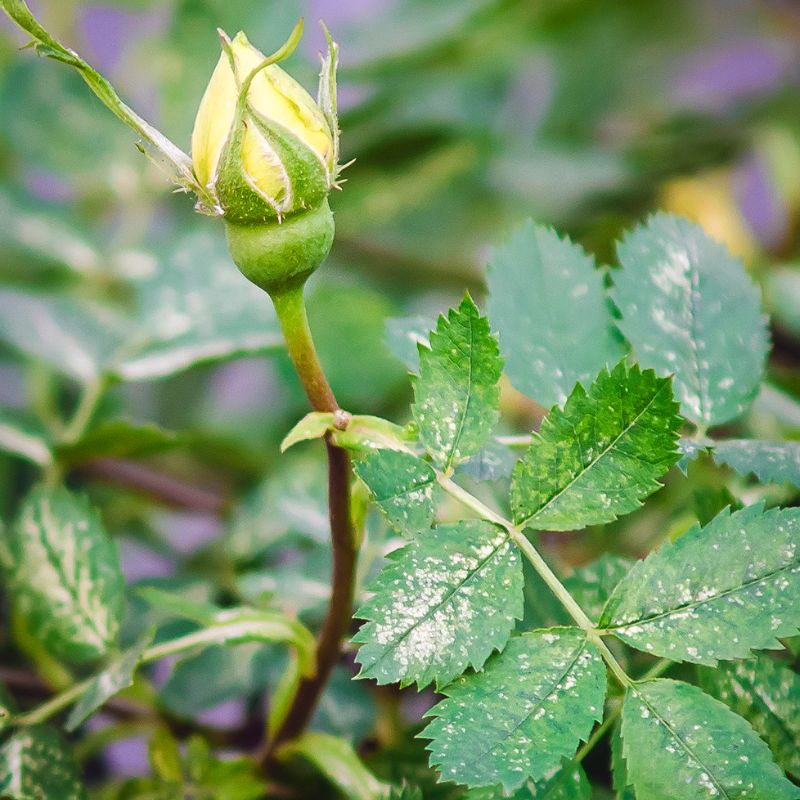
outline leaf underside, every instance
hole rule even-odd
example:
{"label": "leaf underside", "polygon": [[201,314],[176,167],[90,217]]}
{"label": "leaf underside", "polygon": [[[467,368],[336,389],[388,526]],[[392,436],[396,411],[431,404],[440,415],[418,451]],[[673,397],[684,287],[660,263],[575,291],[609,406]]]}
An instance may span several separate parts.
{"label": "leaf underside", "polygon": [[576,383],[590,381],[604,366],[616,363],[622,355],[622,346],[615,335],[613,322],[606,299],[602,272],[596,269],[594,261],[580,246],[560,237],[551,229],[528,221],[515,232],[508,242],[492,251],[487,270],[489,316],[499,331],[501,349],[507,359],[506,372],[514,387],[546,407],[563,402]]}
{"label": "leaf underside", "polygon": [[800,488],[800,442],[792,441],[775,441],[741,440],[734,439],[717,442],[712,451],[714,461],[719,464],[727,465],[743,476],[754,474],[761,483],[789,483]]}

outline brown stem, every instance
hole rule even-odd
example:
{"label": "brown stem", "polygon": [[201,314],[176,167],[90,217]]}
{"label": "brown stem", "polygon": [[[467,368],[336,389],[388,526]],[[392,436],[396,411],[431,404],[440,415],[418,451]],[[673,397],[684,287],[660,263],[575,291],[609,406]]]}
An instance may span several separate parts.
{"label": "brown stem", "polygon": [[[331,594],[326,616],[317,638],[317,669],[314,676],[301,681],[291,705],[282,723],[267,744],[263,762],[269,766],[280,745],[298,736],[308,725],[321,695],[341,652],[341,642],[347,633],[352,614],[357,548],[351,513],[350,475],[351,467],[349,454],[326,439],[328,466],[328,499],[333,561]],[[291,358],[311,405],[316,411],[336,412],[339,407],[319,361],[308,324],[301,287],[273,297]]]}

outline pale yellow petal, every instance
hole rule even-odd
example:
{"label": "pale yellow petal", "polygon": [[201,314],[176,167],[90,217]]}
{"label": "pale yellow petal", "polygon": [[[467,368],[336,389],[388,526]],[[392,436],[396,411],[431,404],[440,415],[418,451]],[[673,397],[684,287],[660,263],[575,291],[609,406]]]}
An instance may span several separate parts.
{"label": "pale yellow petal", "polygon": [[223,53],[216,67],[199,106],[192,137],[192,154],[195,176],[202,185],[207,186],[213,181],[221,153],[229,135],[233,123],[238,94],[234,77],[227,56]]}

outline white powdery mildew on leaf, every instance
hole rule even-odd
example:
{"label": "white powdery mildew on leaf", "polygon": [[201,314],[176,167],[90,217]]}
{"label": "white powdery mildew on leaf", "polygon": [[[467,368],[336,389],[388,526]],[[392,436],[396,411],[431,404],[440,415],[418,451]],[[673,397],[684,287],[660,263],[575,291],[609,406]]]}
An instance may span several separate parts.
{"label": "white powdery mildew on leaf", "polygon": [[611,373],[603,369],[588,390],[578,383],[563,409],[554,408],[544,420],[539,432],[534,434],[530,448],[514,469],[510,498],[516,522],[541,529],[568,530],[611,521],[640,507],[643,498],[660,488],[658,480],[679,457],[676,448],[677,432],[681,424],[668,379],[658,378],[652,370],[642,371],[635,365],[629,368],[622,361]]}
{"label": "white powdery mildew on leaf", "polygon": [[446,698],[427,713],[434,718],[420,736],[430,739],[431,763],[441,771],[443,778],[472,786],[502,786],[506,792],[516,789],[529,779],[537,781],[550,777],[560,766],[563,758],[572,756],[581,740],[588,736],[595,721],[602,717],[606,685],[605,669],[599,653],[587,640],[584,632],[573,627],[536,631],[512,638],[503,652],[493,657],[482,672],[463,676],[444,690]]}
{"label": "white powdery mildew on leaf", "polygon": [[744,720],[694,686],[676,681],[661,679],[636,684],[628,690],[623,708],[622,725],[623,747],[629,777],[638,797],[653,800],[794,800],[800,797],[800,790],[788,781],[773,762],[768,748]]}
{"label": "white powdery mildew on leaf", "polygon": [[746,657],[752,649],[780,648],[777,638],[794,635],[800,625],[800,509],[775,509],[765,512],[761,503],[731,514],[726,508],[705,527],[695,526],[676,541],[669,542],[637,564],[614,590],[599,623],[625,642],[637,648],[672,660],[714,665],[718,660]]}
{"label": "white powdery mildew on leaf", "polygon": [[88,660],[102,656],[117,637],[122,612],[123,582],[114,545],[107,535],[97,514],[84,498],[75,496],[62,488],[50,489],[43,487],[34,490],[24,503],[17,521],[0,547],[0,559],[7,575],[15,608],[27,625],[30,634],[41,640],[51,653],[76,661]]}
{"label": "white powdery mildew on leaf", "polygon": [[800,676],[787,665],[763,652],[748,660],[720,664],[717,669],[699,668],[700,684],[708,693],[724,703],[733,711],[746,719],[768,744],[779,765],[788,772],[800,778]]}
{"label": "white powdery mildew on leaf", "polygon": [[684,415],[693,421],[705,425],[718,424],[741,415],[751,403],[758,389],[768,348],[768,335],[758,292],[749,279],[742,264],[719,243],[709,238],[700,227],[684,219],[666,214],[658,214],[632,232],[619,245],[619,258],[623,269],[614,273],[612,296],[623,316],[619,327],[635,348],[639,361],[663,375],[674,374],[675,387]]}
{"label": "white powdery mildew on leaf", "polygon": [[0,750],[0,795],[22,800],[32,800],[40,798],[48,800],[87,800],[88,796],[82,784],[79,769],[66,745],[54,729],[43,726],[22,729],[7,740]]}
{"label": "white powdery mildew on leaf", "polygon": [[437,487],[435,471],[425,462],[411,454],[400,451],[382,449],[368,452],[355,465],[355,471],[368,487],[374,500],[385,514],[390,524],[405,536],[411,537],[430,528],[435,512],[434,492]]}
{"label": "white powdery mildew on leaf", "polygon": [[488,320],[480,315],[472,299],[467,294],[457,310],[450,310],[446,318],[440,317],[435,331],[431,331],[430,348],[420,345],[419,377],[415,382],[415,403],[411,409],[420,431],[420,439],[437,465],[446,470],[477,453],[486,443],[499,416],[499,381],[502,371],[502,361],[496,339],[491,333]]}
{"label": "white powdery mildew on leaf", "polygon": [[523,583],[520,555],[503,529],[483,521],[466,521],[439,526],[420,536],[409,545],[391,554],[387,565],[369,588],[374,595],[355,615],[368,621],[353,639],[361,645],[356,658],[362,667],[360,677],[376,679],[380,684],[396,682],[406,685],[416,682],[420,688],[435,680],[438,685],[445,685],[470,665],[479,670],[491,653],[505,644],[516,619],[522,615]]}
{"label": "white powdery mildew on leaf", "polygon": [[800,488],[800,442],[792,441],[726,440],[715,443],[712,453],[715,461],[719,464],[727,465],[743,476],[755,474],[761,483],[789,483]]}
{"label": "white powdery mildew on leaf", "polygon": [[514,233],[509,241],[492,252],[487,270],[489,316],[499,331],[501,348],[507,359],[506,372],[515,387],[546,407],[563,402],[576,383],[590,381],[604,366],[616,363],[622,355],[622,347],[615,337],[613,322],[605,296],[604,274],[595,268],[594,259],[567,237],[560,238],[551,228],[535,225],[530,219]]}

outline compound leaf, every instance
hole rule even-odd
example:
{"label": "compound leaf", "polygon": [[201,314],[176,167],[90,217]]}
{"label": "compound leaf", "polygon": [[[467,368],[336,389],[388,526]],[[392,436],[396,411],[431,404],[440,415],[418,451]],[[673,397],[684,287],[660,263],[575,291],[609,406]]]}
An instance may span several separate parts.
{"label": "compound leaf", "polygon": [[502,361],[496,339],[491,332],[488,320],[481,316],[472,299],[467,294],[457,309],[451,309],[446,317],[440,316],[436,329],[430,336],[430,347],[419,346],[420,357],[419,376],[415,383],[414,417],[419,427],[420,439],[437,464],[446,470],[477,453],[487,442],[499,414],[499,381],[502,371]]}
{"label": "compound leaf", "polygon": [[680,422],[668,379],[658,378],[652,370],[642,371],[635,365],[629,368],[622,362],[610,373],[604,368],[587,392],[581,384],[576,385],[563,410],[555,407],[543,421],[540,431],[534,434],[530,448],[514,469],[510,498],[516,522],[541,529],[568,530],[608,522],[641,506],[641,500],[661,487],[657,480],[679,457],[676,449],[677,433]]}
{"label": "compound leaf", "polygon": [[34,489],[23,503],[17,520],[0,542],[0,556],[16,611],[26,623],[28,632],[42,642],[51,653],[76,662],[92,660],[103,655],[116,640],[122,613],[124,587],[115,545],[108,536],[98,514],[84,497],[76,496],[63,487],[51,488],[43,486]]}
{"label": "compound leaf", "polygon": [[620,328],[636,350],[639,362],[663,375],[674,374],[675,389],[685,417],[701,425],[716,425],[740,416],[754,399],[762,376],[768,348],[768,335],[758,292],[747,275],[741,262],[730,254],[724,246],[708,237],[700,226],[673,215],[659,213],[627,235],[617,248],[622,269],[614,272],[612,296],[621,313]]}
{"label": "compound leaf", "polygon": [[365,456],[355,463],[355,471],[368,487],[373,498],[386,516],[390,524],[402,534],[411,537],[430,528],[434,517],[436,505],[435,492],[437,488],[436,473],[430,465],[412,454],[400,451],[383,449],[366,452]]}
{"label": "compound leaf", "polygon": [[439,686],[447,684],[470,665],[479,670],[493,651],[504,646],[517,619],[522,615],[523,595],[522,565],[518,551],[504,530],[487,522],[472,520],[436,527],[390,555],[389,562],[369,588],[375,595],[356,613],[359,618],[368,620],[353,639],[361,645],[356,660],[363,666],[359,677],[376,679],[380,684],[397,682],[404,686],[416,682],[420,689],[435,680]]}
{"label": "compound leaf", "polygon": [[528,779],[538,781],[549,778],[560,766],[563,758],[572,756],[580,740],[587,738],[595,721],[601,718],[606,688],[605,669],[599,653],[587,640],[584,632],[574,628],[555,628],[527,633],[511,639],[503,652],[493,657],[482,672],[461,677],[443,691],[446,697],[427,713],[434,718],[420,736],[430,739],[431,763],[439,768],[444,778],[475,787],[501,785],[506,792],[517,789]]}
{"label": "compound leaf", "polygon": [[721,664],[715,669],[704,667],[699,669],[700,685],[711,695],[725,704],[733,711],[746,719],[768,744],[779,765],[788,772],[800,777],[800,677],[792,669],[766,654],[759,653],[752,659]]}
{"label": "compound leaf", "polygon": [[755,474],[761,483],[789,483],[800,488],[800,442],[790,441],[727,440],[715,442],[712,452],[715,463],[729,466],[741,475]]}
{"label": "compound leaf", "polygon": [[661,679],[636,684],[629,689],[624,704],[622,718],[623,749],[630,779],[638,797],[650,800],[698,800],[705,798],[760,800],[795,800],[800,797],[800,788],[792,786],[773,762],[768,748],[744,720],[694,686],[673,680]]}
{"label": "compound leaf", "polygon": [[563,402],[576,383],[590,381],[604,366],[616,363],[622,355],[622,348],[615,335],[613,321],[605,296],[603,273],[597,270],[593,258],[566,237],[562,239],[551,229],[528,221],[515,232],[507,243],[495,249],[490,258],[487,271],[489,315],[499,330],[501,348],[507,359],[506,371],[513,386],[545,406]]}
{"label": "compound leaf", "polygon": [[760,503],[731,514],[727,508],[702,529],[698,524],[677,540],[669,542],[635,565],[615,589],[599,623],[633,647],[674,660],[713,665],[719,660],[746,657],[751,649],[780,648],[776,637],[795,635],[800,624],[800,509],[773,509],[765,512]]}
{"label": "compound leaf", "polygon": [[43,798],[63,800],[88,800],[88,795],[83,785],[79,767],[61,736],[52,728],[45,726],[22,728],[8,739],[0,750],[0,796],[14,800],[39,800]]}

